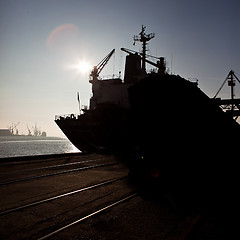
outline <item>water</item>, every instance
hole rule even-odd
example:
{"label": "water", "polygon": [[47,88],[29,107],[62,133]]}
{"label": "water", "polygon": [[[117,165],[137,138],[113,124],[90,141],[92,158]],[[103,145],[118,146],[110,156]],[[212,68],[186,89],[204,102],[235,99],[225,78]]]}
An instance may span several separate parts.
{"label": "water", "polygon": [[9,137],[0,137],[0,158],[35,155],[56,154],[67,153],[80,152],[77,148],[73,146],[69,140],[63,138],[49,137],[39,137],[17,136],[13,136]]}

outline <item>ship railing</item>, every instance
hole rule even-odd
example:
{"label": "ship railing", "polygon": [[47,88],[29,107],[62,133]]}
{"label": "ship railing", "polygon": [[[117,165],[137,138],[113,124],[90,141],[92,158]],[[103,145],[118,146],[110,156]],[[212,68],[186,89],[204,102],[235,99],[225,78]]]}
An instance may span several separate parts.
{"label": "ship railing", "polygon": [[55,115],[55,120],[65,120],[78,119],[79,118],[79,114],[65,114],[63,115]]}
{"label": "ship railing", "polygon": [[99,80],[103,80],[114,79],[121,79],[121,72],[119,72],[119,74],[108,75],[104,75],[100,77],[99,76]]}

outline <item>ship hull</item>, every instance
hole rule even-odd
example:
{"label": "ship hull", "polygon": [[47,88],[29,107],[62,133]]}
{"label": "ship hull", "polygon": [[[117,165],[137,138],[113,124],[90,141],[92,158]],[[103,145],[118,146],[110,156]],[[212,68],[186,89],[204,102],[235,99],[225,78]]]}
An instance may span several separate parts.
{"label": "ship hull", "polygon": [[71,143],[81,151],[84,152],[89,152],[94,151],[95,147],[94,146],[90,140],[91,133],[88,131],[84,130],[84,128],[81,123],[81,121],[74,119],[69,119],[67,120],[55,120],[55,121],[58,126],[69,140],[71,141]]}
{"label": "ship hull", "polygon": [[94,110],[89,111],[83,114],[76,117],[60,118],[55,120],[56,123],[62,131],[73,144],[75,146],[82,152],[94,152],[102,149],[106,149],[117,150],[121,148],[121,145],[123,145],[126,138],[126,127],[127,111],[113,104],[103,104],[103,105]]}
{"label": "ship hull", "polygon": [[[240,130],[239,125],[198,88],[196,84],[188,81],[178,76],[152,76],[141,80],[129,89],[129,101],[131,108],[128,110],[119,108],[115,105],[108,104],[89,111],[75,119],[68,119],[56,120],[56,122],[72,143],[81,151],[96,151],[100,149],[106,149],[111,152],[123,163],[129,168],[132,175],[136,177],[138,183],[143,186],[144,191],[152,190],[161,186],[161,192],[168,192],[169,188],[178,195],[185,195],[190,199],[200,199],[204,195],[209,196],[213,188],[221,194],[224,185],[230,189],[232,183],[239,182],[236,178],[237,174],[236,159],[238,159],[239,137]],[[165,89],[171,89],[171,98]],[[234,186],[227,194],[235,191]],[[232,151],[228,151],[227,146],[231,147]],[[200,190],[209,189],[205,193]],[[195,191],[192,195],[193,184]],[[224,177],[231,175],[231,179]]]}
{"label": "ship hull", "polygon": [[[126,109],[120,107],[116,104],[106,103],[75,118],[65,118],[56,120],[57,124],[72,143],[81,151],[94,151],[104,148],[109,149],[110,151],[126,153],[131,156],[131,161],[133,160],[132,155],[135,151],[140,152],[148,152],[152,155],[155,150],[163,155],[175,157],[176,152],[183,158],[188,159],[192,159],[192,152],[200,152],[202,159],[206,156],[216,157],[220,154],[219,147],[222,143],[219,139],[231,139],[231,145],[235,146],[240,129],[238,124],[218,107],[215,103],[200,90],[195,83],[190,82],[178,76],[168,75],[162,76],[151,76],[140,81],[128,89],[130,108]],[[164,89],[171,89],[172,98]],[[176,149],[173,153],[172,148]],[[214,135],[214,141],[211,139]],[[180,144],[183,142],[184,137],[184,144]]]}

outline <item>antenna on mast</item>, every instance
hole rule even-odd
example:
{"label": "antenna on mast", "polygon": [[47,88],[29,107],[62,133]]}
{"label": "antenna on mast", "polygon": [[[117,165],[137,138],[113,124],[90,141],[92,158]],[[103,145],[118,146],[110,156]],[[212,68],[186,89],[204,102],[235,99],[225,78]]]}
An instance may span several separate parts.
{"label": "antenna on mast", "polygon": [[77,98],[79,110],[79,115],[81,115],[81,110],[80,97],[79,92],[77,92]]}
{"label": "antenna on mast", "polygon": [[142,29],[140,33],[138,34],[140,35],[135,35],[134,37],[134,41],[133,45],[135,45],[135,42],[138,41],[142,42],[142,72],[145,73],[146,73],[146,53],[147,49],[146,48],[147,42],[151,40],[151,39],[155,37],[155,34],[154,33],[146,34],[145,31],[146,27],[142,25]]}

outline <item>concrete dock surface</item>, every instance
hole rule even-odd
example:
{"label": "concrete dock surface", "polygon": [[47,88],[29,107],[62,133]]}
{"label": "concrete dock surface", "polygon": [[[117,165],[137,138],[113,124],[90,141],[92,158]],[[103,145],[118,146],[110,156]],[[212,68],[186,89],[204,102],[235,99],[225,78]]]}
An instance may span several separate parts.
{"label": "concrete dock surface", "polygon": [[129,170],[112,155],[96,154],[68,154],[51,156],[16,158],[2,161],[0,165],[0,238],[13,240],[20,239],[40,239],[82,218],[130,195],[136,193],[137,195],[112,207],[64,229],[45,239],[66,239],[70,240],[85,239],[125,239],[197,239],[226,239],[225,221],[219,220],[219,216],[213,215],[204,215],[198,212],[185,212],[176,208],[174,201],[170,196],[163,196],[156,198],[145,196],[138,192],[138,188],[129,176]]}

